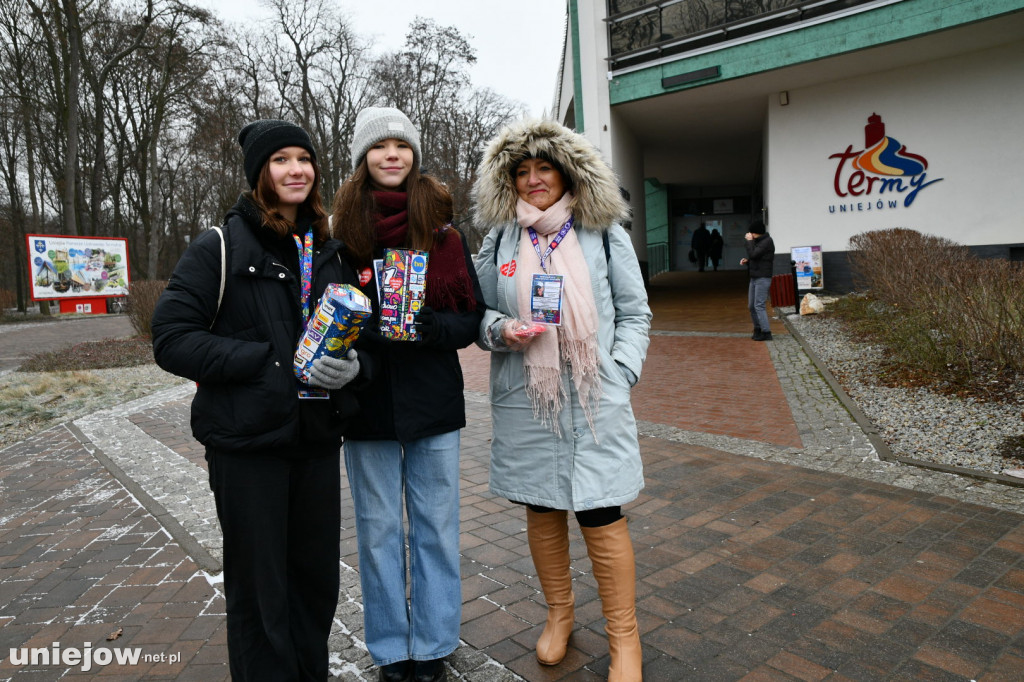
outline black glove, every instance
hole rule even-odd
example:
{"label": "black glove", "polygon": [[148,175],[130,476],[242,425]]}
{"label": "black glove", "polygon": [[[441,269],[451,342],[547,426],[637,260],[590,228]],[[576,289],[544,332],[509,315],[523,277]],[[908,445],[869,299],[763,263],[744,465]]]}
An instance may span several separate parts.
{"label": "black glove", "polygon": [[427,343],[432,343],[437,341],[440,336],[440,322],[432,308],[425,306],[420,309],[416,317],[416,328],[420,341]]}

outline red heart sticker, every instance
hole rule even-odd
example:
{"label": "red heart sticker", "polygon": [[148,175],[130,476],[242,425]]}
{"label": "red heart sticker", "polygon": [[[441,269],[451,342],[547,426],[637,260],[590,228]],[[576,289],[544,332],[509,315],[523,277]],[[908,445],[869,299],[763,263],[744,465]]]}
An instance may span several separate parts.
{"label": "red heart sticker", "polygon": [[516,262],[517,261],[513,260],[508,263],[501,265],[500,270],[501,274],[505,276],[512,277],[516,270]]}
{"label": "red heart sticker", "polygon": [[371,269],[367,267],[363,269],[359,272],[359,278],[360,286],[364,286],[370,281],[372,274]]}

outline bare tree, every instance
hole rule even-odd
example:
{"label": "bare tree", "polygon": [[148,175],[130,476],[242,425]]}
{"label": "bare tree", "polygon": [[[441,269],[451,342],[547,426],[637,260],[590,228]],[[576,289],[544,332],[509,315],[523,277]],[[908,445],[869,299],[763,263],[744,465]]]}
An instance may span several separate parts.
{"label": "bare tree", "polygon": [[[16,308],[23,313],[27,310],[28,298],[26,271],[25,235],[39,230],[41,213],[37,192],[35,129],[33,123],[38,82],[42,75],[38,66],[40,59],[39,42],[33,39],[32,19],[27,7],[17,0],[0,0],[0,126],[0,173],[7,196],[7,222],[10,240],[11,276],[4,278],[3,286],[15,286]],[[49,311],[44,303],[43,312]],[[26,198],[30,207],[26,211]]]}
{"label": "bare tree", "polygon": [[267,60],[268,42],[276,47],[276,42],[271,42],[265,30],[258,27],[247,27],[239,30],[232,35],[230,54],[226,56],[225,73],[226,80],[232,80],[238,87],[237,96],[243,104],[244,117],[253,120],[268,118],[279,118],[283,113],[280,100],[274,93],[278,90],[266,75],[273,71]]}
{"label": "bare tree", "polygon": [[207,75],[207,62],[204,56],[207,48],[216,43],[216,34],[206,30],[212,22],[211,16],[204,10],[177,3],[173,10],[151,27],[151,40],[146,51],[133,54],[111,82],[113,92],[110,100],[121,108],[110,113],[117,125],[114,129],[119,138],[118,153],[131,155],[125,160],[129,171],[122,197],[133,203],[139,222],[128,232],[129,244],[135,254],[132,268],[143,276],[153,277],[167,227],[162,222],[162,190],[159,184],[161,164],[160,147],[173,122],[188,111],[191,97]]}
{"label": "bare tree", "polygon": [[27,297],[24,243],[26,230],[127,237],[136,277],[166,277],[192,235],[221,218],[246,188],[236,134],[247,122],[260,118],[285,118],[306,127],[316,144],[326,200],[351,170],[350,145],[356,113],[369,105],[392,105],[404,109],[420,129],[426,167],[448,185],[454,195],[457,218],[465,223],[480,145],[508,119],[522,112],[519,106],[493,92],[472,89],[467,71],[476,58],[468,36],[420,17],[410,25],[403,49],[376,57],[331,0],[262,0],[273,11],[269,20],[242,28],[222,25],[188,0],[0,0],[0,242],[12,246],[0,287],[17,286],[20,306]]}
{"label": "bare tree", "polygon": [[36,26],[43,41],[53,80],[56,107],[54,119],[59,122],[59,139],[63,141],[62,172],[57,178],[61,193],[61,213],[64,233],[71,235],[78,235],[76,202],[77,194],[79,131],[79,93],[81,74],[82,31],[81,14],[77,0],[25,0],[34,15]]}
{"label": "bare tree", "polygon": [[286,0],[269,0],[267,4],[274,10],[274,21],[270,29],[274,35],[279,35],[278,50],[270,56],[266,77],[276,84],[281,107],[286,116],[309,131],[320,153],[319,159],[325,188],[337,187],[349,171],[348,146],[355,114],[372,101],[373,94],[368,90],[368,47],[350,28],[348,20],[324,0],[303,0],[297,3]]}
{"label": "bare tree", "polygon": [[400,52],[382,57],[374,67],[375,88],[380,99],[389,105],[402,109],[419,128],[425,158],[429,158],[434,149],[435,122],[441,119],[446,110],[456,105],[460,96],[469,84],[467,68],[476,62],[475,51],[457,28],[440,26],[431,19],[417,17],[410,26],[404,49]]}
{"label": "bare tree", "polygon": [[103,199],[103,175],[106,163],[106,131],[105,122],[107,106],[106,93],[107,82],[114,70],[120,66],[125,58],[142,47],[148,30],[156,15],[153,0],[146,0],[144,11],[140,14],[122,12],[118,17],[108,13],[94,18],[96,24],[88,52],[94,58],[84,60],[84,76],[90,88],[93,108],[89,128],[93,138],[91,171],[89,177],[89,205],[83,216],[85,223],[83,233],[97,234]]}
{"label": "bare tree", "polygon": [[477,178],[476,171],[480,161],[484,144],[490,139],[510,120],[520,116],[524,113],[521,105],[488,89],[473,91],[442,112],[435,127],[436,154],[433,168],[436,175],[446,183],[453,195],[455,219],[465,232],[471,248],[477,249],[485,235],[479,232],[471,222],[471,189]]}
{"label": "bare tree", "polygon": [[472,246],[478,245],[482,235],[476,235],[468,223],[471,199],[470,194],[481,147],[507,121],[523,113],[522,106],[490,90],[472,90],[467,69],[477,60],[467,38],[454,27],[439,26],[433,20],[418,18],[410,26],[404,50],[382,57],[374,66],[374,85],[380,101],[404,110],[419,127],[425,167],[445,183],[453,194],[455,217],[464,227]]}

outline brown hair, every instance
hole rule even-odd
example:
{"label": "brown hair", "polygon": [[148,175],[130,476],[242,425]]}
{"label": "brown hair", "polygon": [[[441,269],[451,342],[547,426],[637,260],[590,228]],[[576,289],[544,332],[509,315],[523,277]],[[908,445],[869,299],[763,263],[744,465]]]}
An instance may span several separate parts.
{"label": "brown hair", "polygon": [[[379,216],[372,193],[373,189],[365,156],[351,175],[340,187],[334,197],[332,224],[333,236],[343,241],[356,267],[365,267],[371,265],[376,243],[376,223]],[[407,194],[408,226],[405,247],[429,252],[438,240],[438,229],[451,221],[453,213],[453,199],[445,186],[430,175],[420,174],[419,164],[414,164],[405,180],[404,187]]]}
{"label": "brown hair", "polygon": [[[270,176],[269,163],[264,163],[260,171],[256,185],[252,193],[253,202],[258,207],[264,224],[281,237],[285,237],[293,231],[295,225],[283,217],[277,210],[279,199]],[[314,171],[314,182],[307,197],[298,207],[297,216],[310,217],[315,242],[318,246],[330,238],[330,230],[319,189],[321,174],[315,158],[311,154],[310,158]]]}

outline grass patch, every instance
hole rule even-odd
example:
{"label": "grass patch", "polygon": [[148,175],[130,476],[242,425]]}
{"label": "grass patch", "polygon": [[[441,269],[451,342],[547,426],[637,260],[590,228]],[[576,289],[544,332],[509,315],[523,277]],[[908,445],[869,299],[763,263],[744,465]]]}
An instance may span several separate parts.
{"label": "grass patch", "polygon": [[[0,450],[48,428],[101,410],[113,408],[154,392],[182,383],[183,379],[157,369],[150,358],[149,365],[136,370],[126,363],[108,368],[66,371],[19,371],[0,375]],[[94,355],[87,353],[64,352],[69,356],[77,357],[77,364],[87,364],[95,359]],[[121,360],[143,366],[137,355],[129,357],[126,353]],[[127,345],[119,342],[110,345],[106,350],[119,347],[124,349]],[[128,347],[137,350],[142,347],[137,342]],[[66,356],[64,364],[72,364]]]}
{"label": "grass patch", "polygon": [[16,371],[0,376],[0,450],[50,427],[103,409],[107,409],[181,382],[180,378],[158,370],[136,372],[125,369],[154,364],[151,341],[143,336],[81,343],[66,349],[34,355]]}
{"label": "grass patch", "polygon": [[0,414],[2,418],[0,429],[20,423],[37,424],[45,424],[63,415],[69,407],[96,394],[101,382],[97,376],[88,372],[46,372],[36,373],[26,377],[17,377],[15,382],[9,374],[3,386],[0,386]]}

